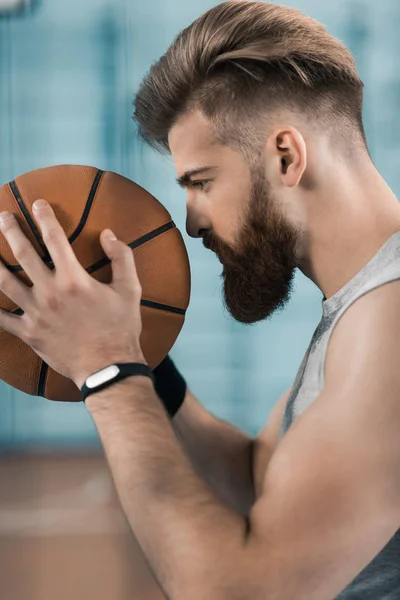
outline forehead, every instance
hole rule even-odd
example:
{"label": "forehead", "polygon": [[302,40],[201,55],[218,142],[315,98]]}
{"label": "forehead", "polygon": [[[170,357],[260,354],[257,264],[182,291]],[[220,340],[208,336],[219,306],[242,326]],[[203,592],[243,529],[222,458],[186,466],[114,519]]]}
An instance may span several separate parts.
{"label": "forehead", "polygon": [[200,111],[196,110],[191,113],[180,118],[170,131],[168,137],[170,148],[177,172],[180,173],[193,168],[197,168],[200,163],[211,164],[214,159],[221,158],[221,153],[225,148],[215,140],[213,133],[212,126],[209,121]]}
{"label": "forehead", "polygon": [[238,152],[227,146],[219,143],[215,138],[212,126],[210,122],[204,114],[198,110],[196,110],[187,115],[181,117],[171,129],[168,136],[170,150],[174,161],[177,174],[180,175],[189,170],[198,168],[205,165],[211,165],[219,167],[229,166],[241,170],[246,166],[242,156]]}

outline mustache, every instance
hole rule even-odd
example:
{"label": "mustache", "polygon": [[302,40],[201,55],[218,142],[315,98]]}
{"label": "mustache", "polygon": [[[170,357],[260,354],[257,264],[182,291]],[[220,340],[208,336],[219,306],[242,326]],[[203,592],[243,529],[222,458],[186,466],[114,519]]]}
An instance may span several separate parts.
{"label": "mustache", "polygon": [[214,234],[210,233],[206,233],[203,237],[202,241],[205,248],[217,254],[218,254],[221,249],[221,240]]}
{"label": "mustache", "polygon": [[202,241],[205,248],[209,250],[213,251],[217,244],[216,243],[216,238],[214,234],[208,232],[202,237]]}
{"label": "mustache", "polygon": [[204,247],[214,252],[220,262],[223,266],[223,274],[227,268],[232,272],[236,272],[240,264],[241,259],[240,252],[235,250],[227,243],[213,233],[207,232],[203,238],[203,243]]}
{"label": "mustache", "polygon": [[210,250],[220,256],[222,254],[228,254],[232,252],[231,247],[227,243],[222,240],[214,233],[209,232],[204,235],[202,240],[203,244],[206,249]]}
{"label": "mustache", "polygon": [[211,233],[207,233],[203,238],[203,244],[205,248],[212,251],[217,257],[221,264],[225,265],[230,263],[232,259],[232,249],[216,235]]}

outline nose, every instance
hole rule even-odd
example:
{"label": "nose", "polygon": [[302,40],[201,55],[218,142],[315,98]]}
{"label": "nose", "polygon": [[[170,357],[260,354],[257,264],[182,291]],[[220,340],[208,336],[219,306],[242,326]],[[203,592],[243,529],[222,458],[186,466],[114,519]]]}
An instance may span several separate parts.
{"label": "nose", "polygon": [[200,216],[188,211],[186,221],[186,230],[188,235],[193,238],[201,238],[204,236],[205,232],[211,229],[211,225],[205,217]]}

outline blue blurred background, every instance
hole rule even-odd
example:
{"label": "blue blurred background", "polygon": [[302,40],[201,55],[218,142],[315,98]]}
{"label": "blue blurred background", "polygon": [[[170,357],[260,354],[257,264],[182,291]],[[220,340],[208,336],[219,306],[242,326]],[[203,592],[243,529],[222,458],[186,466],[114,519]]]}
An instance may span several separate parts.
{"label": "blue blurred background", "polygon": [[[292,383],[313,332],[321,316],[322,295],[308,279],[297,273],[295,295],[286,310],[264,323],[249,327],[235,323],[222,308],[219,261],[198,242],[187,237],[185,230],[185,193],[176,184],[172,159],[158,155],[138,141],[132,117],[132,100],[145,73],[167,48],[175,35],[203,12],[219,3],[207,0],[36,0],[17,14],[1,12],[6,3],[28,5],[30,0],[0,0],[0,184],[34,169],[57,164],[83,164],[117,172],[139,183],[166,205],[185,238],[192,268],[192,296],[185,326],[171,354],[200,402],[211,412],[254,435],[266,422],[272,406]],[[132,535],[119,510],[95,428],[83,405],[53,403],[21,393],[0,381],[0,519],[0,598],[77,600],[133,598],[162,598],[154,583],[143,584],[144,562],[133,574]],[[369,146],[374,162],[396,194],[400,188],[400,119],[398,110],[400,95],[399,49],[400,0],[337,0],[328,3],[317,0],[293,0],[279,3],[298,8],[324,23],[331,33],[343,40],[354,54],[366,89],[364,115]],[[40,454],[43,459],[33,460],[31,456]],[[143,595],[148,588],[152,595]]]}
{"label": "blue blurred background", "polygon": [[[265,423],[272,405],[293,380],[309,340],[321,314],[321,293],[299,273],[292,302],[285,312],[260,325],[248,327],[237,324],[224,311],[221,300],[220,264],[198,241],[188,238],[185,231],[185,193],[176,186],[172,160],[158,155],[138,141],[132,118],[132,100],[142,78],[151,65],[166,49],[175,35],[201,13],[218,3],[205,0],[148,0],[144,2],[129,0],[37,0],[32,10],[20,15],[0,18],[0,184],[6,183],[22,173],[45,166],[69,163],[91,165],[120,173],[138,182],[167,206],[184,235],[192,265],[193,291],[186,323],[172,354],[196,396],[213,413],[255,434]],[[318,0],[300,0],[281,3],[301,9],[324,23],[332,33],[344,41],[355,55],[365,85],[365,117],[368,140],[374,161],[395,192],[399,183],[398,166],[400,123],[397,109],[400,92],[398,63],[400,12],[398,0],[377,3],[372,0],[337,0],[333,3],[323,3]],[[83,405],[53,404],[40,398],[29,397],[1,382],[0,446],[6,448],[92,446],[98,444],[97,434]]]}

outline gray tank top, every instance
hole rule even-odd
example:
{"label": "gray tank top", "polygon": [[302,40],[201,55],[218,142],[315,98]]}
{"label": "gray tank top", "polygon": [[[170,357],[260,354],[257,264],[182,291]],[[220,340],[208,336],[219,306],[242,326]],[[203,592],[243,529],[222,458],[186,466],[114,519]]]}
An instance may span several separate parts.
{"label": "gray tank top", "polygon": [[[279,439],[281,439],[294,421],[314,402],[324,388],[324,364],[329,340],[335,326],[340,318],[353,303],[364,294],[386,283],[400,279],[400,231],[391,236],[370,261],[358,274],[333,296],[322,302],[323,316],[314,333],[295,379],[293,387],[287,403]],[[390,541],[381,551],[334,600],[400,600],[400,528]]]}

